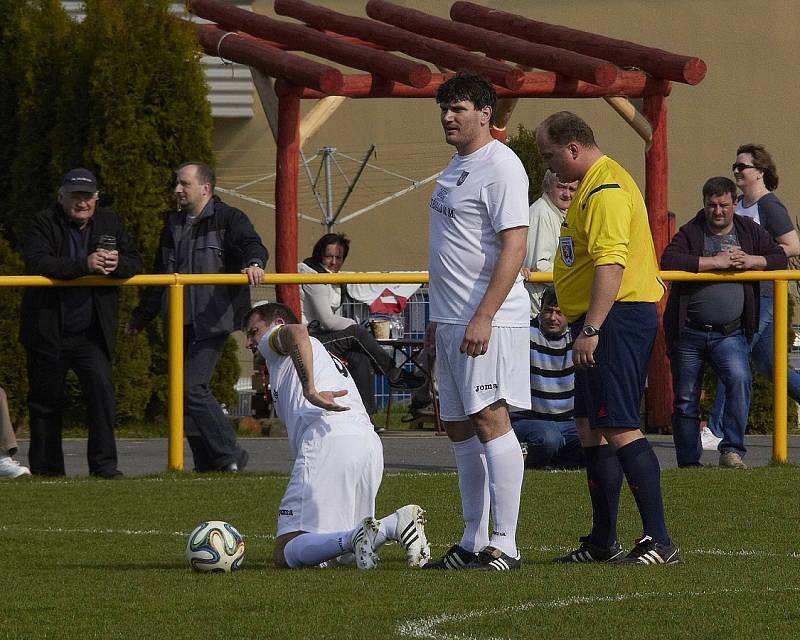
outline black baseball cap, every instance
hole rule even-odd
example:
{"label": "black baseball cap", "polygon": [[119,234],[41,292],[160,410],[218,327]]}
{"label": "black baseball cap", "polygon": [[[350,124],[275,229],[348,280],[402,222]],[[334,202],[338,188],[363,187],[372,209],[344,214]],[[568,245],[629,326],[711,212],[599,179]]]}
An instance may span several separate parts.
{"label": "black baseball cap", "polygon": [[94,193],[98,191],[97,181],[94,175],[88,170],[84,168],[76,168],[66,173],[63,178],[62,183],[62,188],[64,192],[75,192]]}

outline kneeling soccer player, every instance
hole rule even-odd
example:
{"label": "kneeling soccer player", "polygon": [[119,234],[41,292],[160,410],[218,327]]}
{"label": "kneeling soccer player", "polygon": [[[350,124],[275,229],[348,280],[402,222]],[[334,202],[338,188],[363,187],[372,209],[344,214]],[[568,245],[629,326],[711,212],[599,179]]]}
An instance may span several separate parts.
{"label": "kneeling soccer player", "polygon": [[423,566],[431,556],[424,530],[424,512],[418,505],[407,505],[379,521],[374,518],[374,506],[383,471],[382,445],[374,430],[351,375],[341,361],[327,352],[319,341],[311,337],[289,308],[282,304],[268,303],[254,307],[246,318],[246,332],[249,349],[260,352],[266,360],[276,413],[286,426],[290,445],[296,456],[288,486],[280,504],[274,560],[278,567],[293,568],[319,565],[338,558],[345,563],[352,553],[359,569],[373,569],[378,561],[376,549],[388,540],[398,541],[404,548],[408,566]]}

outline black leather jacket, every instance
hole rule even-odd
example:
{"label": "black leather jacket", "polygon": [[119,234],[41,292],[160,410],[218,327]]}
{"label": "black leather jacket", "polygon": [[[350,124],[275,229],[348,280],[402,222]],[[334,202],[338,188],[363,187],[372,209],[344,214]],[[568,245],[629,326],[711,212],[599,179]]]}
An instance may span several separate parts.
{"label": "black leather jacket", "polygon": [[[212,208],[201,215],[192,228],[192,244],[189,254],[190,272],[195,274],[238,273],[251,263],[258,263],[262,268],[266,266],[268,254],[251,222],[241,210],[231,207],[214,195]],[[186,287],[184,295],[191,296],[193,317],[187,319],[193,326],[196,339],[203,339],[239,330],[250,307],[249,288],[245,285],[194,285]],[[153,273],[177,273],[177,257],[176,250],[178,235],[185,213],[178,211],[169,214],[162,230]],[[151,287],[145,290],[131,320],[131,327],[141,328],[162,312],[166,315],[166,287]]]}
{"label": "black leather jacket", "polygon": [[[69,280],[91,275],[85,258],[70,258],[69,221],[59,203],[34,215],[27,233],[23,254],[26,274]],[[63,287],[27,287],[23,295],[19,339],[26,348],[40,352],[52,352],[60,349],[65,312]],[[141,260],[133,241],[116,212],[106,207],[98,207],[92,217],[90,247],[95,247],[98,235],[112,235],[116,237],[119,256],[118,268],[108,277],[117,278],[128,278],[141,272]],[[116,341],[118,317],[118,287],[91,287],[93,308],[109,354],[113,354]]]}

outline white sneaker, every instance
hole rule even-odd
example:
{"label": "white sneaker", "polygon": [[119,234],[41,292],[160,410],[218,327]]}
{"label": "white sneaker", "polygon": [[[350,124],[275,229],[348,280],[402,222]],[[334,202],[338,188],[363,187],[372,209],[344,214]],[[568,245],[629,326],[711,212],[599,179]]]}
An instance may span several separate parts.
{"label": "white sneaker", "polygon": [[716,451],[722,439],[714,435],[710,428],[705,425],[701,430],[701,441],[703,450]]}
{"label": "white sneaker", "polygon": [[25,475],[31,475],[30,469],[20,464],[9,456],[0,456],[0,478],[16,478]]}
{"label": "white sneaker", "polygon": [[363,519],[358,528],[354,531],[352,539],[353,553],[355,557],[356,564],[359,569],[366,570],[376,568],[378,561],[378,556],[375,550],[375,539],[379,532],[379,525],[377,520],[373,516],[369,516]]}
{"label": "white sneaker", "polygon": [[399,543],[404,547],[408,567],[420,567],[427,563],[431,556],[430,546],[427,540],[424,528],[425,520],[425,511],[417,505],[411,504],[403,507],[396,511],[397,521],[396,531]]}

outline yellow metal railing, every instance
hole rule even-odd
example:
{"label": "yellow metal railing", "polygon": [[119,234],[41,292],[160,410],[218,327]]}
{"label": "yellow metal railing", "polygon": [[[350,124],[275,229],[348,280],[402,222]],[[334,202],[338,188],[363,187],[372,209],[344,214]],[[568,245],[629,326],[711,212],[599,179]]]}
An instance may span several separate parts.
{"label": "yellow metal railing", "polygon": [[[168,415],[169,430],[168,445],[168,470],[183,471],[183,304],[184,286],[211,284],[248,284],[247,276],[242,274],[164,274],[160,275],[140,275],[125,279],[115,279],[102,276],[88,276],[74,280],[56,280],[41,276],[0,276],[0,286],[14,287],[63,286],[168,286],[169,332],[168,359],[169,392]],[[679,271],[661,271],[664,281],[738,281],[771,280],[775,282],[774,303],[773,351],[775,355],[773,369],[773,461],[785,463],[788,459],[787,402],[787,375],[788,361],[785,335],[788,331],[788,282],[800,280],[800,271],[782,270],[781,271],[713,272],[698,274]],[[362,272],[356,273],[322,274],[265,274],[263,285],[288,284],[347,283],[428,283],[427,272],[376,273]],[[552,273],[536,272],[531,274],[530,281],[543,283],[552,282]]]}

